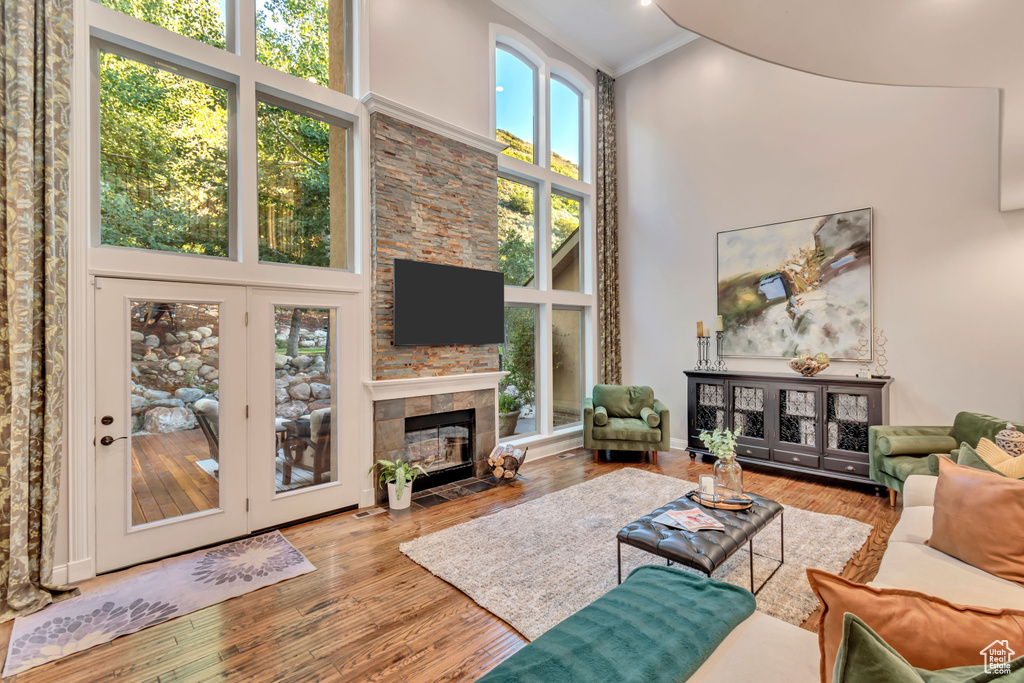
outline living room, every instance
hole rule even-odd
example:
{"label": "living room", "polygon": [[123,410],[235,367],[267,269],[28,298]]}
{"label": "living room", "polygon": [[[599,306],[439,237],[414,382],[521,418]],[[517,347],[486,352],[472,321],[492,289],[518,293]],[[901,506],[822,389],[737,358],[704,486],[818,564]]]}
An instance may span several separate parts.
{"label": "living room", "polygon": [[[1021,8],[926,2],[904,10],[825,3],[683,0],[174,0],[31,0],[1,19],[7,44],[6,263],[3,562],[7,675],[19,680],[461,680],[528,681],[933,680],[937,670],[968,666],[956,680],[1016,680],[1024,639],[1019,508],[1024,369],[1016,358],[1023,293],[1009,282],[1024,251],[1024,156],[1017,93],[1023,82],[1018,42],[1007,34]],[[675,528],[662,513],[696,511],[713,529]]]}

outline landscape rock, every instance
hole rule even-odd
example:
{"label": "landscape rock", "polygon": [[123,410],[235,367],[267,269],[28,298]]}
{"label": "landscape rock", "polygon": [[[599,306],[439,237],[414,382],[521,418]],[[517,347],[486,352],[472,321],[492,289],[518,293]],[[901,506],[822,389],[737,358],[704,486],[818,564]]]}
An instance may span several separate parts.
{"label": "landscape rock", "polygon": [[177,372],[183,370],[181,363],[176,361],[172,361],[167,364],[167,369],[172,372]]}
{"label": "landscape rock", "polygon": [[294,399],[302,401],[308,401],[312,393],[309,384],[303,383],[297,383],[288,388],[288,394]]}
{"label": "landscape rock", "polygon": [[304,340],[299,342],[299,347],[306,348],[312,348],[316,346],[316,342],[313,340]]}
{"label": "landscape rock", "polygon": [[289,395],[287,389],[283,387],[278,387],[276,390],[276,403],[279,404],[285,403],[289,401]]}
{"label": "landscape rock", "polygon": [[143,395],[146,399],[151,400],[158,400],[171,398],[172,396],[171,392],[150,389],[145,391]]}
{"label": "landscape rock", "polygon": [[155,400],[150,403],[150,408],[183,408],[185,405],[181,399],[177,398],[169,398],[167,399],[163,399]]}
{"label": "landscape rock", "polygon": [[205,377],[206,380],[211,382],[216,381],[219,377],[219,370],[213,368]]}
{"label": "landscape rock", "polygon": [[201,349],[208,349],[217,347],[219,343],[219,337],[213,336],[209,336],[211,337],[204,338],[201,343]]}
{"label": "landscape rock", "polygon": [[131,342],[144,342],[146,336],[140,332],[136,331],[132,331],[130,334]]}
{"label": "landscape rock", "polygon": [[211,365],[203,364],[196,373],[201,377],[207,377],[210,373],[216,371]]}
{"label": "landscape rock", "polygon": [[169,433],[194,429],[197,425],[195,416],[191,410],[181,407],[156,407],[146,412],[143,422],[144,431],[152,433]]}
{"label": "landscape rock", "polygon": [[329,385],[317,382],[312,382],[309,386],[315,399],[327,399],[331,397],[331,388]]}
{"label": "landscape rock", "polygon": [[328,399],[326,400],[319,400],[309,403],[308,408],[310,412],[314,411],[314,410],[330,408],[332,407],[332,402]]}
{"label": "landscape rock", "polygon": [[205,392],[203,390],[196,388],[179,388],[174,392],[174,396],[186,403],[192,403],[201,399],[205,396]]}
{"label": "landscape rock", "polygon": [[190,331],[188,334],[190,341],[195,342],[199,342],[203,339],[203,335],[197,331]]}
{"label": "landscape rock", "polygon": [[148,402],[143,396],[133,394],[131,397],[131,411],[133,415],[138,415],[144,410]]}
{"label": "landscape rock", "polygon": [[195,331],[200,334],[202,338],[208,338],[212,336],[213,332],[211,328],[203,326],[199,326],[201,327],[197,327]]}
{"label": "landscape rock", "polygon": [[188,332],[180,332],[175,335],[176,341],[181,343],[188,342],[190,339]]}
{"label": "landscape rock", "polygon": [[198,358],[186,358],[180,362],[182,369],[188,371],[197,371],[204,364],[203,361]]}
{"label": "landscape rock", "polygon": [[293,358],[292,357],[291,364],[295,369],[304,370],[309,367],[313,363],[313,359],[309,356],[301,355]]}
{"label": "landscape rock", "polygon": [[177,344],[178,340],[176,336],[169,332],[165,334],[164,343],[167,344]]}
{"label": "landscape rock", "polygon": [[276,415],[286,419],[294,419],[300,417],[308,412],[307,404],[301,401],[292,401],[277,406]]}
{"label": "landscape rock", "polygon": [[275,354],[275,369],[284,369],[292,360],[293,357],[281,354]]}
{"label": "landscape rock", "polygon": [[143,343],[147,346],[153,348],[160,346],[160,342],[159,338],[155,335],[149,335],[144,337]]}

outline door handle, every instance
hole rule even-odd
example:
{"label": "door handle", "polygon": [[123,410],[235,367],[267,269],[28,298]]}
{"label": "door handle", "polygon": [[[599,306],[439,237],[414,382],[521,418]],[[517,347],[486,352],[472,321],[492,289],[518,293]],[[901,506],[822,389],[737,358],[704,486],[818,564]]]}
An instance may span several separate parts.
{"label": "door handle", "polygon": [[108,446],[112,445],[115,441],[123,439],[127,439],[127,437],[125,436],[115,438],[108,435],[100,438],[100,444],[105,445],[103,446]]}

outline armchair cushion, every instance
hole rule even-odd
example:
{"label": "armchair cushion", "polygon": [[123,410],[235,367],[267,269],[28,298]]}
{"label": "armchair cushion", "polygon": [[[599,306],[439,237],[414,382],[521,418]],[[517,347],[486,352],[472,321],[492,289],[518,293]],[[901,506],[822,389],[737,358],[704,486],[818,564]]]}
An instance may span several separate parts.
{"label": "armchair cushion", "polygon": [[900,455],[917,455],[948,452],[958,447],[958,443],[951,436],[943,435],[883,435],[877,439],[878,452],[885,456]]}
{"label": "armchair cushion", "polygon": [[594,409],[594,415],[593,419],[594,425],[600,426],[604,426],[608,424],[609,416],[607,410],[604,406],[599,406]]}
{"label": "armchair cushion", "polygon": [[624,386],[599,384],[594,386],[593,395],[594,406],[602,406],[606,408],[610,417],[627,418],[640,418],[641,408],[654,406],[654,390],[646,386]]}
{"label": "armchair cushion", "polygon": [[651,408],[645,407],[641,409],[641,418],[651,427],[658,427],[660,423],[660,415]]}
{"label": "armchair cushion", "polygon": [[661,441],[661,430],[650,426],[644,421],[638,418],[630,418],[610,417],[606,426],[595,426],[593,430],[593,437],[598,440],[607,441],[628,441],[650,443],[657,443]]}

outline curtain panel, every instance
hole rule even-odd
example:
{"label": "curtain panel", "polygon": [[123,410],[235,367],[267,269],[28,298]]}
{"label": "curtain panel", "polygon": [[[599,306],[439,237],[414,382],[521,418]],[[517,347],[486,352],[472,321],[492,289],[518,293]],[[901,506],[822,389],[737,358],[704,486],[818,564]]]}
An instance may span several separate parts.
{"label": "curtain panel", "polygon": [[597,75],[598,86],[597,181],[597,244],[599,315],[602,382],[609,384],[621,384],[621,354],[619,294],[616,123],[614,79],[598,70]]}
{"label": "curtain panel", "polygon": [[72,43],[72,0],[0,0],[0,42],[2,46],[2,112],[4,142],[0,167],[0,255],[4,270],[0,290],[0,621],[35,611],[73,591],[52,583],[62,445],[65,363],[66,281],[69,163],[70,78]]}

